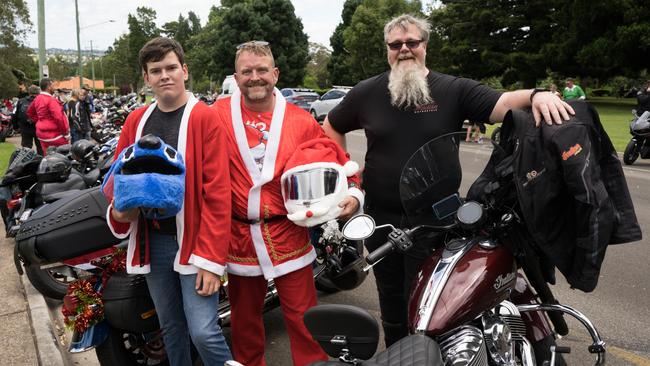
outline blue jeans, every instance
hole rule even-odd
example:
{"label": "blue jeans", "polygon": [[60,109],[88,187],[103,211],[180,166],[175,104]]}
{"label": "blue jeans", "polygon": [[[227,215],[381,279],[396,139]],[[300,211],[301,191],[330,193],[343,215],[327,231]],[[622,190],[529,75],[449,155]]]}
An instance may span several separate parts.
{"label": "blue jeans", "polygon": [[150,244],[151,272],[145,275],[148,287],[153,299],[163,334],[167,355],[171,366],[183,366],[192,364],[190,352],[190,336],[205,365],[222,365],[228,360],[233,359],[218,322],[218,292],[208,297],[197,295],[195,288],[196,274],[188,275],[182,275],[174,271],[173,266],[178,247],[175,236],[154,233],[150,233]]}

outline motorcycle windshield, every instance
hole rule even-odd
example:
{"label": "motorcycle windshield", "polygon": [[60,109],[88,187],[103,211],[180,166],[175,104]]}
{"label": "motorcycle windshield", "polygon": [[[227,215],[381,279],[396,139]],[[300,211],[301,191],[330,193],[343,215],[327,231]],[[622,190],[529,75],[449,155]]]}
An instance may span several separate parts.
{"label": "motorcycle windshield", "polygon": [[493,149],[493,142],[486,138],[480,139],[470,136],[470,142],[465,141],[467,137],[466,132],[458,132],[440,136],[428,142],[419,148],[409,159],[403,168],[400,179],[400,197],[404,210],[412,224],[438,224],[450,220],[469,190],[470,186],[483,171],[490,159]]}

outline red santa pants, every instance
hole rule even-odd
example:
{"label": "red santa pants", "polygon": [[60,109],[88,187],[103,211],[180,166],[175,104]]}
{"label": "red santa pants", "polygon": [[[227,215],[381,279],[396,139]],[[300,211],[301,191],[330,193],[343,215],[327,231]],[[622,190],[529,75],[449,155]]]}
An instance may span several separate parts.
{"label": "red santa pants", "polygon": [[[231,306],[231,335],[232,349],[235,360],[247,366],[262,366],[266,365],[264,357],[265,339],[265,333],[262,316],[264,300],[267,289],[267,281],[263,276],[249,277],[233,275],[228,273],[228,294]],[[328,358],[317,342],[315,342],[303,323],[303,316],[306,311],[317,304],[312,268],[308,266],[274,279],[278,292],[285,323],[289,337],[293,362],[295,366],[301,366]]]}
{"label": "red santa pants", "polygon": [[47,153],[47,148],[50,146],[58,146],[66,144],[70,142],[66,139],[67,138],[61,137],[58,138],[51,141],[46,141],[38,140],[41,145],[44,157]]}

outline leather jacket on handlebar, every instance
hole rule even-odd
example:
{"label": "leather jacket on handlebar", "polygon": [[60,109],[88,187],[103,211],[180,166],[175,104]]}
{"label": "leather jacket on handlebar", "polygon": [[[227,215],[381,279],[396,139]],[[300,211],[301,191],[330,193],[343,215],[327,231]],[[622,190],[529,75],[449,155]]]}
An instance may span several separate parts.
{"label": "leather jacket on handlebar", "polygon": [[591,292],[596,286],[607,245],[641,240],[641,234],[630,195],[620,162],[609,138],[602,127],[596,110],[586,102],[570,101],[576,113],[570,120],[560,125],[547,125],[542,123],[540,128],[535,127],[531,109],[510,111],[506,117],[501,132],[502,146],[513,153],[513,165],[518,198],[524,220],[538,247],[565,276],[572,287]]}

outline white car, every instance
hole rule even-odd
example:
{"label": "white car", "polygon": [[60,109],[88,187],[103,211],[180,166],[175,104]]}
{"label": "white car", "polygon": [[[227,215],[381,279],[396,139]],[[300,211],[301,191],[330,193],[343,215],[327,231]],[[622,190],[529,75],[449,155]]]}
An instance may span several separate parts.
{"label": "white car", "polygon": [[324,94],[319,99],[314,101],[311,105],[310,112],[313,117],[320,123],[324,120],[328,113],[337,105],[341,102],[351,87],[344,87],[336,86]]}

